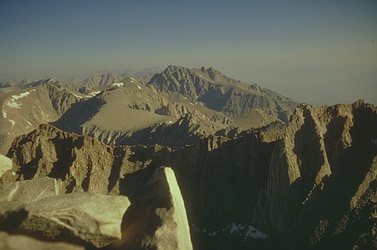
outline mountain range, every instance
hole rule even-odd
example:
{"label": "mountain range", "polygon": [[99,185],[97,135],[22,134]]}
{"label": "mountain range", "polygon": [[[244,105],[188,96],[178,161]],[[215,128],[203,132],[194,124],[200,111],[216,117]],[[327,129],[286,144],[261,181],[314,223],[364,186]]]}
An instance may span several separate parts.
{"label": "mountain range", "polygon": [[[1,89],[0,98],[2,102],[1,133],[0,182],[0,246],[21,247],[14,242],[27,242],[31,245],[67,249],[95,248],[118,249],[335,249],[377,248],[376,224],[377,192],[377,107],[359,100],[352,104],[342,104],[314,108],[307,104],[300,104],[271,90],[237,81],[212,68],[191,69],[177,66],[169,66],[149,79],[108,74],[94,76],[81,82],[64,83],[51,79],[6,86]],[[94,199],[97,204],[96,210],[90,209]],[[83,201],[80,206],[74,204],[77,199]]]}

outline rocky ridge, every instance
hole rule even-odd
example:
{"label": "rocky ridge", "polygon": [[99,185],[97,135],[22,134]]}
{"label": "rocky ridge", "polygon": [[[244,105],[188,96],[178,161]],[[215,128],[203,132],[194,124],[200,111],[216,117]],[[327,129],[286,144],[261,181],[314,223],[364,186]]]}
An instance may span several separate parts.
{"label": "rocky ridge", "polygon": [[[189,223],[203,230],[191,230],[194,247],[260,247],[273,248],[279,246],[296,249],[310,247],[320,248],[326,245],[349,247],[376,247],[375,222],[376,197],[377,111],[375,106],[358,101],[354,104],[315,108],[305,104],[298,107],[285,127],[279,130],[254,130],[234,140],[221,136],[211,136],[201,139],[191,146],[175,150],[158,146],[107,146],[89,137],[84,137],[60,131],[49,125],[43,125],[37,130],[16,140],[13,144],[7,156],[13,159],[14,166],[1,177],[2,185],[18,180],[48,176],[60,179],[67,191],[88,191],[106,194],[126,194],[131,201],[141,193],[158,166],[171,166],[175,173],[184,199]],[[264,240],[254,240],[233,234],[237,229],[246,227],[251,228],[250,234],[258,229],[271,236]]]}

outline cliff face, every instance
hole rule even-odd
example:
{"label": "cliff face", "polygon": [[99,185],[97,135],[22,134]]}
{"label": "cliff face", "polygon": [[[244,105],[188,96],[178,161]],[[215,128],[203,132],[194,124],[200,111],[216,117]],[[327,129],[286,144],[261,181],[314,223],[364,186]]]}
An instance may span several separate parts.
{"label": "cliff face", "polygon": [[[376,241],[376,236],[373,231],[372,221],[365,218],[372,215],[375,205],[375,201],[371,195],[376,193],[376,177],[375,173],[377,152],[376,138],[377,134],[377,112],[376,107],[359,101],[351,105],[338,105],[330,107],[314,108],[307,106],[301,106],[296,110],[287,126],[284,138],[277,143],[272,155],[265,186],[259,194],[258,201],[252,212],[253,223],[270,232],[275,232],[279,234],[289,231],[289,235],[296,240],[298,247],[302,244],[324,242],[328,241],[335,245],[339,244],[349,248],[357,241],[361,231],[365,233],[368,244],[372,244],[372,238]],[[304,234],[307,238],[299,237]],[[351,228],[356,229],[353,233]]]}
{"label": "cliff face", "polygon": [[73,191],[90,191],[105,194],[123,194],[130,198],[131,205],[141,193],[158,166],[170,166],[174,171],[184,199],[192,234],[194,247],[214,247],[217,243],[221,249],[233,246],[245,247],[260,246],[261,241],[251,241],[251,235],[265,236],[256,230],[260,229],[271,236],[262,242],[270,247],[304,248],[311,246],[320,248],[325,245],[352,247],[372,247],[376,240],[376,227],[375,216],[377,187],[376,183],[377,141],[377,107],[359,101],[351,105],[340,105],[316,108],[304,105],[297,108],[287,125],[278,130],[254,131],[232,140],[221,136],[211,136],[201,139],[194,145],[175,150],[158,146],[107,146],[91,138],[63,132],[49,125],[43,125],[37,130],[16,140],[7,154],[14,162],[12,169],[4,173],[1,179],[3,185],[18,180],[47,176],[61,179],[66,190]]}

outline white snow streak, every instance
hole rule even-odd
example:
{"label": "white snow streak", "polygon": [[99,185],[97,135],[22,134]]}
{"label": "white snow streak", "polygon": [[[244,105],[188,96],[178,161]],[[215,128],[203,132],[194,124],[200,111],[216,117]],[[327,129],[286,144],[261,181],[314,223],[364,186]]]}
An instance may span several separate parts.
{"label": "white snow streak", "polygon": [[[31,93],[28,91],[25,92],[18,95],[12,95],[12,98],[16,100],[20,99],[29,95]],[[31,90],[34,91],[36,90]]]}
{"label": "white snow streak", "polygon": [[124,83],[120,82],[116,82],[118,83],[114,83],[111,85],[118,87],[123,87],[124,85]]}
{"label": "white snow streak", "polygon": [[93,97],[100,93],[102,91],[97,91],[89,93],[90,94],[88,95]]}
{"label": "white snow streak", "polygon": [[76,97],[81,99],[82,98],[84,97],[74,94],[76,93],[70,93]]}
{"label": "white snow streak", "polygon": [[21,108],[21,104],[16,102],[12,99],[9,101],[8,100],[7,106],[11,108],[21,109],[19,108]]}
{"label": "white snow streak", "polygon": [[15,126],[15,121],[10,119],[9,118],[9,122],[11,122],[13,128],[14,124]]}
{"label": "white snow streak", "polygon": [[[31,92],[27,91],[23,93],[21,93],[18,95],[12,95],[12,98],[8,101],[7,106],[12,107],[10,108],[15,108],[20,109],[22,104],[15,101],[25,97],[29,95],[30,93]],[[30,91],[32,91],[32,92],[36,90],[34,89]]]}

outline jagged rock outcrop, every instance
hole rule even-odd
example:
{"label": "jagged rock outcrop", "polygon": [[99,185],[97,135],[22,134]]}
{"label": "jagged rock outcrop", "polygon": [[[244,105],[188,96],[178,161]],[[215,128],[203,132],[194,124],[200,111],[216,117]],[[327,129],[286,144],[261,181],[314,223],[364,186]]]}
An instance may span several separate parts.
{"label": "jagged rock outcrop", "polygon": [[121,241],[114,244],[113,248],[138,249],[168,249],[175,250],[182,249],[193,249],[191,241],[190,232],[185,206],[176,178],[172,169],[167,167],[160,167],[155,171],[153,175],[148,181],[142,191],[136,195],[132,201],[132,204],[129,210],[125,215],[122,227],[123,237]]}
{"label": "jagged rock outcrop", "polygon": [[[85,191],[94,192],[102,194],[114,193],[115,194],[119,193],[119,181],[126,173],[130,173],[140,169],[146,167],[147,163],[140,159],[138,155],[134,156],[135,153],[144,147],[114,147],[105,145],[90,137],[86,136],[81,136],[61,131],[50,125],[41,125],[40,128],[29,134],[19,137],[12,146],[8,154],[17,164],[10,170],[6,172],[0,180],[0,184],[4,185],[19,180],[25,180],[47,176],[63,180],[63,185],[68,192],[77,191]],[[153,148],[154,152],[159,148]],[[153,152],[150,157],[155,153]]]}

